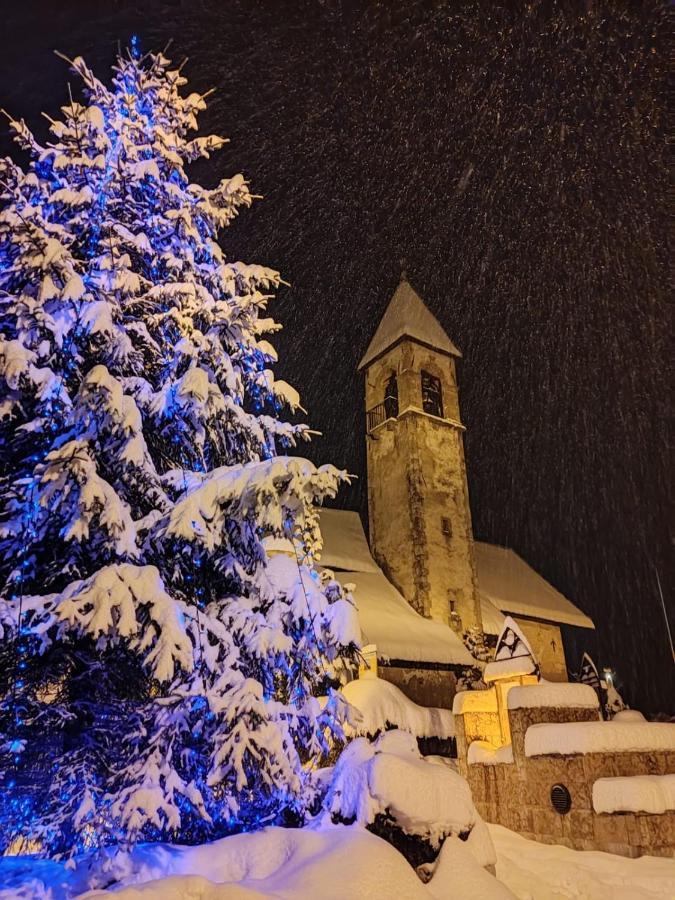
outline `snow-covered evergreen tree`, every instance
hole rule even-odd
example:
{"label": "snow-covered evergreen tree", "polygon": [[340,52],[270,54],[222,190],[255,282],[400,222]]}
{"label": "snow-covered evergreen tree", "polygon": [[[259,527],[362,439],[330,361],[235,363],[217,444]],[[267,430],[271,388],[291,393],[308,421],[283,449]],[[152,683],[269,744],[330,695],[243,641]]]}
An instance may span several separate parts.
{"label": "snow-covered evergreen tree", "polygon": [[[263,266],[227,261],[216,237],[253,198],[241,174],[209,190],[189,181],[185,165],[220,148],[223,138],[193,136],[204,97],[180,92],[186,80],[161,53],[120,56],[109,88],[78,58],[70,64],[83,81],[85,103],[69,101],[42,147],[22,121],[11,121],[18,141],[32,158],[26,171],[7,158],[0,162],[0,437],[2,441],[0,652],[0,849],[21,844],[48,853],[169,836],[184,841],[303,815],[315,799],[311,768],[346,711],[340,695],[332,691],[335,663],[353,652],[358,633],[353,606],[334,580],[318,577],[310,566],[319,538],[316,504],[335,492],[343,474],[282,453],[310,435],[306,426],[280,421],[281,407],[298,407],[297,394],[270,371],[277,354],[264,336],[279,327],[264,312],[280,274]],[[265,539],[291,538],[299,559],[266,556]],[[330,694],[323,710],[315,696]]]}

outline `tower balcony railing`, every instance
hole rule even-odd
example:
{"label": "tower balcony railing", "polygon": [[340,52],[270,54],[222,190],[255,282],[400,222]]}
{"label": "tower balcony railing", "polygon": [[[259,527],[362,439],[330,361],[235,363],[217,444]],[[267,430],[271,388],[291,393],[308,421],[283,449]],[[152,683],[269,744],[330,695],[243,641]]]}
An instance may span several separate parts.
{"label": "tower balcony railing", "polygon": [[366,414],[367,420],[367,433],[369,434],[377,427],[382,424],[388,419],[395,417],[395,412],[388,403],[381,403],[368,410]]}

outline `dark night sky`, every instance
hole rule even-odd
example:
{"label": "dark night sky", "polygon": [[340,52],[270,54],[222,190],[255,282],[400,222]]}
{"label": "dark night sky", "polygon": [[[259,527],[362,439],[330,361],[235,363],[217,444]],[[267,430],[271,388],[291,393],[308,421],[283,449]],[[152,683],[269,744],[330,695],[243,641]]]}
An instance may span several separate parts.
{"label": "dark night sky", "polygon": [[[647,711],[675,711],[675,681],[655,574],[668,589],[667,426],[669,375],[666,306],[667,283],[664,125],[665,24],[659,3],[442,3],[389,0],[385,2],[255,2],[249,0],[23,3],[5,1],[0,76],[3,105],[41,132],[40,110],[54,114],[67,97],[66,80],[76,81],[51,51],[83,55],[103,77],[119,42],[137,32],[144,49],[164,46],[171,37],[173,58],[191,57],[186,69],[194,89],[218,88],[201,123],[232,138],[226,150],[193,173],[208,184],[242,169],[265,200],[241,216],[222,241],[231,256],[278,267],[293,288],[282,292],[272,311],[286,330],[275,340],[282,360],[276,372],[299,388],[312,425],[323,432],[308,454],[365,475],[362,387],[354,369],[397,283],[403,256],[410,279],[464,354],[460,382],[475,533],[479,538],[510,546],[595,619],[597,636],[574,635],[573,668],[585,646],[618,671],[629,700]],[[365,507],[363,478],[341,497],[342,505]],[[11,151],[3,125],[0,152]]]}

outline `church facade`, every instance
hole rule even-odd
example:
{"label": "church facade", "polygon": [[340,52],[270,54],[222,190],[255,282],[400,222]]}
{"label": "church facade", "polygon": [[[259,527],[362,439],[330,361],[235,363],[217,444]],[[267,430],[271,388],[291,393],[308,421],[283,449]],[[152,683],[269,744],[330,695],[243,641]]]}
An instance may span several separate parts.
{"label": "church facade", "polygon": [[[332,510],[321,513],[325,542],[323,564],[334,569],[342,581],[353,584],[365,639],[376,649],[380,676],[397,683],[414,701],[437,706],[451,705],[456,678],[472,659],[464,646],[479,646],[500,631],[505,613],[517,620],[540,663],[542,675],[549,680],[568,680],[561,624],[592,628],[594,623],[509,549],[474,541],[456,371],[461,354],[407,280],[402,279],[359,365],[365,384],[369,541],[367,545],[356,514]],[[344,552],[344,534],[351,532],[349,552]]]}

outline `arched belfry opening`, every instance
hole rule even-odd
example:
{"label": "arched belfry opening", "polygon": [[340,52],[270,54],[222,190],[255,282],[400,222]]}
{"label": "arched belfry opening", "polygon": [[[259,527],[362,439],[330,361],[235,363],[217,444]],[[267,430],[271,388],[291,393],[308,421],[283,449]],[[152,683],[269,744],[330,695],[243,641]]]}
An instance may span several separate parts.
{"label": "arched belfry opening", "polygon": [[384,405],[386,418],[396,418],[399,412],[398,381],[396,373],[392,372],[386,382],[384,394]]}
{"label": "arched belfry opening", "polygon": [[439,418],[443,418],[443,401],[441,379],[422,369],[421,374],[421,384],[422,406],[423,411],[428,414]]}

